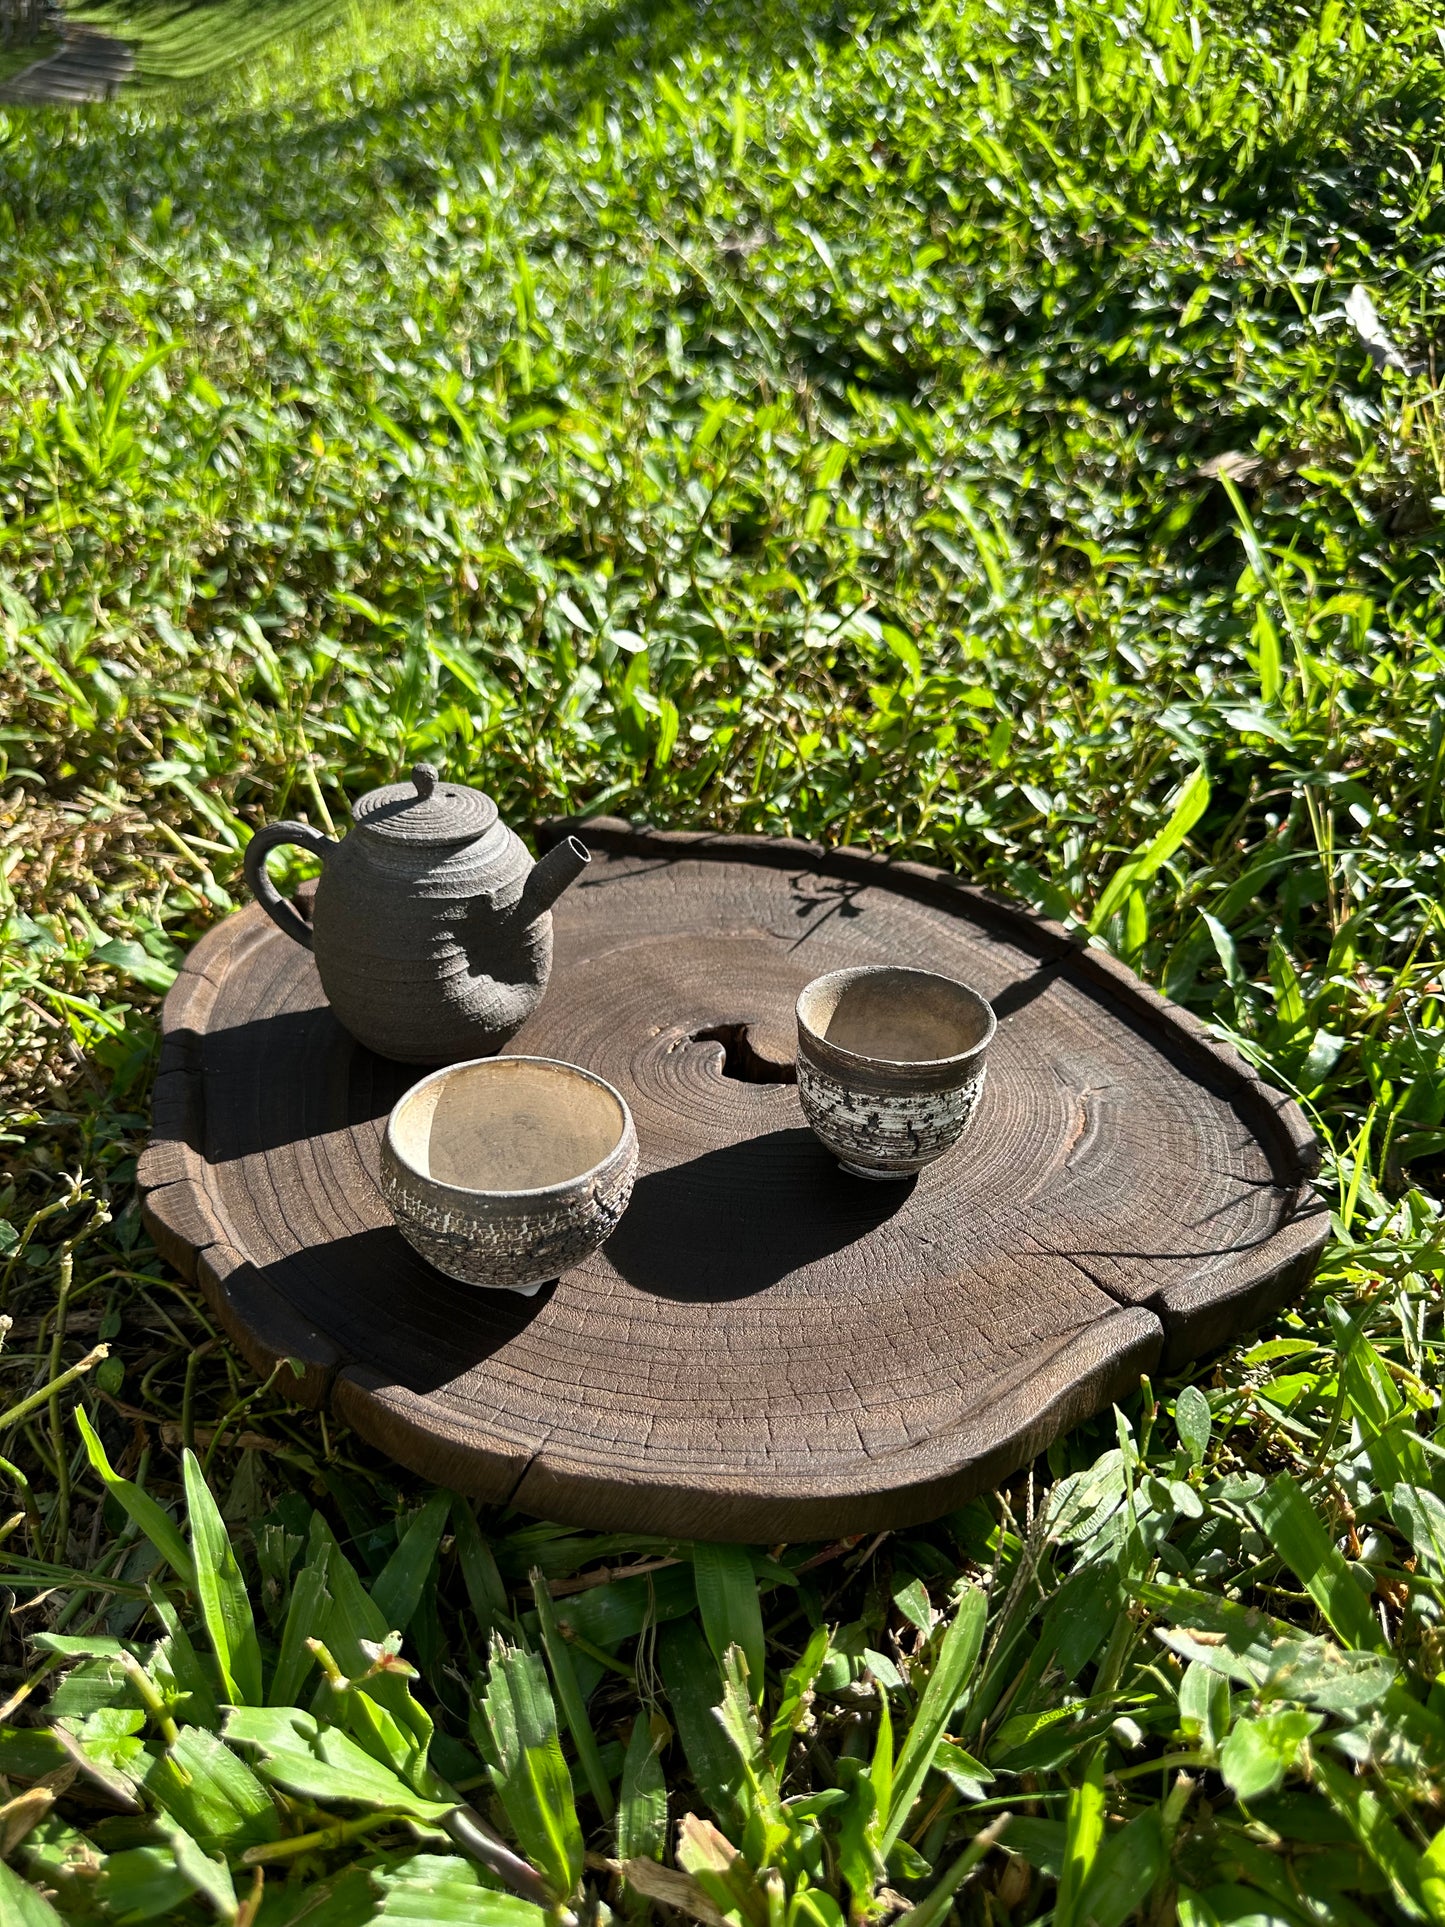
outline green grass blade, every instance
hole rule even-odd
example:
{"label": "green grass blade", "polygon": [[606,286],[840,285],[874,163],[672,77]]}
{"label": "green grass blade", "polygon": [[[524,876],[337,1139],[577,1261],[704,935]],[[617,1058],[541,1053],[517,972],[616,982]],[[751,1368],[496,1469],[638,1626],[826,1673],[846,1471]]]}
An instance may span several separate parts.
{"label": "green grass blade", "polygon": [[1209,803],[1211,788],[1207,771],[1202,764],[1197,766],[1179,790],[1168,820],[1144,851],[1120,866],[1100,897],[1090,921],[1090,930],[1097,932],[1124,906],[1132,891],[1142,882],[1153,876],[1162,865],[1179,850],[1188,834],[1203,814]]}
{"label": "green grass blade", "polygon": [[188,1450],[183,1454],[183,1472],[192,1539],[191,1550],[195,1566],[197,1600],[220,1668],[225,1689],[233,1704],[251,1706],[263,1703],[261,1656],[248,1593],[226,1528],[194,1454]]}
{"label": "green grass blade", "polygon": [[539,1619],[542,1642],[557,1693],[584,1778],[605,1823],[610,1821],[615,1811],[611,1787],[603,1765],[569,1649],[561,1633],[546,1579],[539,1568],[534,1567],[529,1576]]}
{"label": "green grass blade", "polygon": [[1070,1791],[1066,1810],[1064,1854],[1053,1918],[1054,1927],[1084,1927],[1086,1918],[1081,1909],[1083,1892],[1096,1863],[1103,1838],[1105,1818],[1104,1765],[1103,1747],[1094,1747],[1081,1780]]}
{"label": "green grass blade", "polygon": [[661,1862],[665,1854],[668,1816],[667,1788],[659,1755],[659,1740],[667,1736],[664,1722],[661,1733],[654,1731],[654,1721],[640,1711],[634,1721],[624,1760],[616,1819],[616,1852],[619,1860],[643,1859]]}
{"label": "green grass blade", "polygon": [[482,1708],[497,1762],[490,1772],[522,1851],[537,1865],[559,1903],[568,1900],[579,1886],[583,1863],[583,1845],[570,1776],[560,1746],[555,1708],[540,1656],[495,1638],[492,1647],[492,1662]]}
{"label": "green grass blade", "polygon": [[1387,1879],[1396,1902],[1411,1919],[1426,1918],[1425,1872],[1419,1851],[1406,1840],[1375,1793],[1321,1749],[1315,1749],[1313,1770],[1331,1804],[1346,1820],[1371,1859]]}
{"label": "green grass blade", "polygon": [[0,1915],[8,1927],[66,1927],[63,1919],[40,1893],[4,1862],[0,1860]]}
{"label": "green grass blade", "polygon": [[1296,1575],[1329,1625],[1347,1647],[1388,1651],[1387,1643],[1364,1595],[1350,1573],[1342,1554],[1330,1541],[1318,1517],[1293,1477],[1284,1472],[1272,1478],[1252,1504],[1254,1515],[1276,1554]]}
{"label": "green grass blade", "polygon": [[428,1580],[434,1576],[439,1545],[451,1510],[451,1495],[443,1490],[433,1494],[410,1525],[370,1590],[373,1602],[386,1621],[388,1630],[405,1631],[418,1607]]}
{"label": "green grass blade", "polygon": [[715,1657],[720,1665],[730,1646],[740,1647],[748,1666],[750,1692],[755,1701],[761,1701],[765,1669],[765,1643],[759,1591],[750,1556],[742,1546],[696,1542],[693,1547],[694,1578],[703,1627]]}
{"label": "green grass blade", "polygon": [[1079,1918],[1094,1927],[1123,1927],[1134,1918],[1167,1864],[1160,1809],[1153,1806],[1116,1832],[1105,1837],[1079,1898]]}
{"label": "green grass blade", "polygon": [[941,1927],[952,1910],[954,1898],[959,1888],[1011,1824],[1012,1815],[1004,1813],[979,1832],[951,1864],[937,1884],[922,1901],[896,1918],[895,1927]]}
{"label": "green grass blade", "polygon": [[827,1626],[818,1626],[812,1633],[802,1655],[786,1674],[768,1738],[768,1757],[775,1775],[781,1776],[786,1766],[793,1740],[807,1714],[812,1690],[830,1650],[830,1634]]}
{"label": "green grass blade", "polygon": [[724,1698],[723,1680],[710,1647],[694,1620],[673,1621],[660,1629],[657,1639],[657,1661],[673,1719],[690,1770],[698,1788],[725,1832],[740,1835],[744,1818],[742,1802],[743,1765],[736,1750],[725,1733],[716,1713]]}
{"label": "green grass blade", "polygon": [[306,1643],[308,1638],[319,1637],[329,1615],[332,1603],[326,1582],[325,1560],[320,1564],[304,1566],[295,1578],[278,1656],[265,1702],[272,1706],[292,1706],[301,1699],[306,1681],[313,1675],[316,1662]]}
{"label": "green grass blade", "polygon": [[885,1858],[899,1837],[926,1778],[948,1722],[958,1704],[976,1664],[981,1649],[987,1615],[987,1601],[981,1589],[972,1586],[965,1591],[940,1642],[936,1661],[898,1756],[880,1849]]}
{"label": "green grass blade", "polygon": [[138,1528],[164,1558],[188,1590],[196,1591],[197,1577],[195,1563],[181,1532],[169,1515],[140,1487],[117,1474],[110,1464],[103,1445],[82,1407],[76,1406],[75,1417],[92,1468]]}
{"label": "green grass blade", "polygon": [[234,1923],[237,1917],[238,1904],[231,1873],[225,1861],[211,1858],[184,1828],[174,1821],[162,1818],[161,1826],[177,1868],[223,1923]]}
{"label": "green grass blade", "polygon": [[453,1494],[452,1519],[459,1563],[475,1623],[473,1634],[479,1646],[484,1644],[497,1623],[508,1618],[508,1597],[493,1552],[480,1530],[470,1501]]}

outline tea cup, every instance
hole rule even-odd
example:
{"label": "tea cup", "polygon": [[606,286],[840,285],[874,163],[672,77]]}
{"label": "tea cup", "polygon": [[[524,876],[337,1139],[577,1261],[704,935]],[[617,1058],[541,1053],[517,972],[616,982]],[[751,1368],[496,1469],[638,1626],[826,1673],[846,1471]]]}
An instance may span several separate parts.
{"label": "tea cup", "polygon": [[798,1095],[809,1126],[847,1172],[872,1180],[909,1179],[952,1147],[967,1128],[982,1093],[988,1048],[998,1025],[988,1001],[961,982],[932,972],[890,964],[839,969],[809,982],[796,1001]]}
{"label": "tea cup", "polygon": [[593,1253],[615,1229],[630,1200],[639,1152],[630,1107],[609,1083],[579,1066],[537,1057],[497,1056],[454,1064],[421,1079],[402,1096],[388,1118],[381,1151],[382,1190],[404,1237],[440,1271],[463,1283],[529,1295]]}

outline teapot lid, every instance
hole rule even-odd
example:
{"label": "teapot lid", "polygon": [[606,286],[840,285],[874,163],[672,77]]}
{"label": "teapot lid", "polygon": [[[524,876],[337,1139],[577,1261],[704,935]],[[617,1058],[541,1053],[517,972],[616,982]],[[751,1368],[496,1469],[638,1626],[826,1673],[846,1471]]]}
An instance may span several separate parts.
{"label": "teapot lid", "polygon": [[415,845],[444,845],[468,842],[480,836],[496,822],[499,812],[494,801],[476,788],[441,782],[439,770],[426,762],[414,767],[410,782],[381,787],[359,798],[352,811],[358,825],[385,838]]}

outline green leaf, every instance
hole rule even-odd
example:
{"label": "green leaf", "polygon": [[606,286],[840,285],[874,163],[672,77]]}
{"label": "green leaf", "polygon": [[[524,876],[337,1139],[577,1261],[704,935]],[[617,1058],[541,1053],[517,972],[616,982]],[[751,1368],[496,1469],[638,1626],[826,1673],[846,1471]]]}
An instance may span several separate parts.
{"label": "green leaf", "polygon": [[322,1726],[302,1709],[246,1706],[229,1710],[222,1736],[232,1745],[255,1749],[259,1757],[255,1768],[261,1779],[321,1804],[356,1804],[370,1810],[393,1811],[429,1823],[443,1819],[456,1808],[456,1800],[434,1800],[418,1795],[406,1782],[339,1729]]}
{"label": "green leaf", "polygon": [[765,1669],[765,1643],[759,1593],[751,1558],[743,1546],[697,1542],[692,1548],[695,1591],[706,1637],[720,1665],[730,1646],[739,1646],[747,1662],[750,1690],[755,1701],[761,1701]]}
{"label": "green leaf", "polygon": [[38,1892],[7,1865],[0,1861],[0,1916],[7,1927],[66,1927],[62,1918]]}
{"label": "green leaf", "polygon": [[166,1839],[177,1869],[223,1922],[233,1923],[239,1910],[230,1870],[224,1860],[212,1859],[181,1825],[167,1817],[157,1823]]}
{"label": "green leaf", "polygon": [[580,1883],[583,1864],[583,1842],[575,1808],[571,1779],[561,1750],[555,1709],[541,1658],[494,1636],[483,1711],[497,1765],[488,1768],[523,1853],[537,1865],[558,1903],[568,1901]]}
{"label": "green leaf", "polygon": [[1123,908],[1131,892],[1154,874],[1180,847],[1207,807],[1210,799],[1210,780],[1203,764],[1196,767],[1177,793],[1169,818],[1144,851],[1123,863],[1115,873],[1099,899],[1089,925],[1092,932],[1098,932]]}
{"label": "green leaf", "polygon": [[[779,1784],[766,1755],[759,1713],[750,1696],[741,1649],[732,1646],[724,1658],[724,1697],[716,1715],[737,1753],[742,1766],[745,1819],[740,1846],[750,1864],[760,1868],[775,1863],[790,1834],[782,1808]],[[880,1747],[887,1715],[880,1722]]]}
{"label": "green leaf", "polygon": [[1178,1700],[1181,1728],[1186,1738],[1196,1734],[1201,1748],[1207,1758],[1214,1755],[1228,1730],[1231,1712],[1231,1699],[1228,1678],[1196,1660],[1187,1666],[1179,1685]]}
{"label": "green leaf", "polygon": [[742,1833],[744,1818],[741,1796],[743,1777],[742,1762],[723,1730],[715,1711],[723,1702],[723,1681],[711,1650],[696,1622],[688,1618],[662,1627],[657,1638],[657,1661],[674,1721],[692,1777],[707,1804],[728,1833]]}
{"label": "green leaf", "polygon": [[1420,1889],[1424,1906],[1430,1920],[1435,1923],[1445,1923],[1445,1827],[1437,1832],[1422,1856],[1419,1869]]}
{"label": "green leaf", "polygon": [[377,1917],[377,1892],[370,1869],[354,1863],[341,1872],[322,1880],[309,1882],[283,1905],[273,1891],[268,1891],[267,1907],[262,1916],[264,1927],[371,1927]]}
{"label": "green leaf", "polygon": [[183,1453],[183,1473],[191,1532],[191,1549],[195,1567],[197,1600],[221,1671],[224,1688],[234,1705],[259,1705],[263,1698],[261,1659],[248,1593],[226,1528],[193,1452]]}
{"label": "green leaf", "polygon": [[921,1580],[914,1579],[897,1590],[893,1596],[893,1603],[903,1617],[926,1637],[930,1635],[939,1617]]}
{"label": "green leaf", "polygon": [[794,1736],[807,1715],[813,1687],[829,1655],[831,1634],[825,1625],[814,1629],[802,1654],[785,1676],[768,1740],[768,1755],[774,1773],[780,1777],[785,1769]]}
{"label": "green leaf", "polygon": [[134,940],[114,939],[100,946],[91,953],[91,961],[105,965],[153,990],[164,991],[170,988],[178,974],[177,968],[153,956]]}
{"label": "green leaf", "polygon": [[1201,1590],[1153,1581],[1141,1581],[1137,1589],[1140,1601],[1176,1625],[1155,1627],[1155,1637],[1177,1654],[1252,1687],[1260,1687],[1271,1666],[1276,1640],[1293,1638],[1295,1630],[1286,1622]]}
{"label": "green leaf", "polygon": [[567,1643],[561,1635],[547,1583],[540,1568],[532,1567],[530,1578],[545,1654],[583,1775],[604,1822],[611,1822],[614,1810],[611,1786],[603,1765]]}
{"label": "green leaf", "polygon": [[616,1852],[619,1860],[646,1859],[660,1862],[665,1854],[668,1812],[667,1789],[659,1755],[667,1736],[667,1725],[658,1715],[651,1719],[642,1711],[635,1717],[624,1760],[616,1819]]}
{"label": "green leaf", "polygon": [[481,1533],[469,1502],[453,1494],[452,1519],[459,1563],[475,1622],[473,1636],[479,1645],[485,1642],[498,1622],[508,1617],[507,1594],[491,1548]]}
{"label": "green leaf", "polygon": [[420,1747],[414,1734],[394,1717],[390,1710],[364,1690],[356,1688],[346,1693],[341,1702],[346,1730],[371,1757],[399,1775],[408,1785],[425,1797],[440,1797],[444,1790],[429,1769],[426,1750]]}
{"label": "green leaf", "polygon": [[1346,1645],[1356,1649],[1387,1650],[1384,1637],[1363,1594],[1351,1576],[1341,1553],[1330,1541],[1321,1522],[1293,1477],[1284,1472],[1271,1479],[1261,1494],[1251,1503],[1251,1510],[1276,1554],[1296,1575],[1336,1634]]}
{"label": "green leaf", "polygon": [[33,1780],[64,1767],[71,1756],[54,1734],[47,1729],[4,1726],[0,1728],[0,1773],[24,1780]]}
{"label": "green leaf", "polygon": [[934,1755],[933,1767],[969,1802],[984,1799],[986,1787],[994,1782],[995,1776],[989,1768],[959,1745],[947,1739],[941,1739]]}
{"label": "green leaf", "polygon": [[1054,1927],[1083,1927],[1085,1919],[1081,1907],[1083,1893],[1098,1856],[1104,1829],[1105,1801],[1103,1781],[1104,1749],[1100,1746],[1093,1748],[1082,1779],[1070,1791],[1066,1810],[1064,1854],[1054,1912]]}
{"label": "green leaf", "polygon": [[[148,1845],[106,1854],[96,1884],[97,1895],[107,1912],[107,1917],[123,1923],[144,1922],[174,1915],[196,1892],[192,1881],[179,1868],[171,1846]],[[1,1915],[8,1923],[9,1913]]]}
{"label": "green leaf", "polygon": [[1312,1761],[1313,1773],[1335,1809],[1346,1819],[1367,1853],[1385,1875],[1397,1903],[1413,1920],[1426,1916],[1425,1877],[1419,1852],[1404,1838],[1370,1787],[1319,1749],[1315,1750]]}
{"label": "green leaf", "polygon": [[165,1628],[165,1635],[153,1646],[148,1667],[160,1687],[174,1701],[174,1710],[195,1728],[215,1729],[219,1724],[215,1669],[203,1662],[169,1598],[158,1585],[149,1584],[147,1590],[150,1607]]}
{"label": "green leaf", "polygon": [[[1386,1655],[1369,1652],[1345,1652],[1328,1640],[1312,1639],[1276,1641],[1271,1652],[1269,1667],[1260,1690],[1260,1698],[1294,1700],[1323,1711],[1356,1717],[1388,1696],[1397,1678],[1397,1667]],[[1426,1711],[1411,1701],[1415,1720]]]}
{"label": "green leaf", "polygon": [[768,1903],[747,1860],[712,1822],[689,1813],[679,1825],[677,1862],[725,1918],[741,1922],[744,1927],[767,1927],[769,1915]]}
{"label": "green leaf", "polygon": [[624,1579],[593,1587],[577,1595],[555,1602],[559,1623],[607,1652],[645,1630],[694,1613],[697,1605],[692,1564],[688,1562],[641,1577]]}
{"label": "green leaf", "polygon": [[970,1586],[963,1594],[938,1646],[937,1657],[898,1756],[879,1849],[885,1858],[904,1827],[936,1756],[939,1742],[971,1676],[981,1648],[987,1613],[986,1599],[980,1588]]}
{"label": "green leaf", "polygon": [[1188,1385],[1182,1389],[1175,1402],[1175,1423],[1179,1436],[1192,1465],[1198,1467],[1203,1464],[1212,1430],[1212,1420],[1208,1400],[1196,1385]]}
{"label": "green leaf", "polygon": [[[324,1565],[329,1606],[323,1626],[314,1630],[327,1646],[342,1671],[355,1680],[371,1669],[374,1647],[384,1644],[392,1630],[319,1514],[313,1514],[306,1555],[308,1564]],[[430,1715],[412,1696],[407,1677],[396,1671],[381,1671],[364,1680],[354,1691],[385,1709],[397,1726],[411,1737],[409,1782],[425,1797],[433,1797],[438,1790],[425,1765],[434,1729]],[[388,1763],[393,1759],[388,1744],[378,1743],[377,1757]],[[357,1737],[369,1745],[372,1738],[357,1728]]]}
{"label": "green leaf", "polygon": [[142,1489],[114,1472],[100,1440],[82,1407],[76,1405],[75,1418],[92,1468],[138,1528],[167,1562],[185,1587],[194,1592],[197,1588],[196,1567],[180,1531],[166,1512]]}
{"label": "green leaf", "polygon": [[1141,1814],[1118,1831],[1105,1837],[1078,1900],[1078,1918],[1094,1927],[1121,1927],[1134,1917],[1167,1864],[1160,1809],[1155,1807]]}
{"label": "green leaf", "polygon": [[835,1773],[848,1798],[838,1811],[837,1851],[839,1869],[850,1893],[850,1915],[855,1918],[870,1911],[874,1892],[884,1873],[884,1861],[879,1849],[882,1816],[878,1812],[874,1780],[858,1759],[845,1757],[835,1761]]}
{"label": "green leaf", "polygon": [[1323,1723],[1320,1715],[1298,1710],[1286,1710],[1253,1717],[1238,1718],[1220,1750],[1220,1769],[1227,1784],[1246,1803],[1278,1789],[1303,1744]]}
{"label": "green leaf", "polygon": [[1370,1344],[1359,1325],[1333,1297],[1325,1304],[1338,1349],[1340,1386],[1353,1422],[1358,1428],[1378,1487],[1386,1493],[1403,1483],[1427,1489],[1432,1475],[1425,1448],[1416,1431],[1416,1413],[1403,1400],[1381,1354]]}
{"label": "green leaf", "polygon": [[266,1699],[268,1705],[291,1706],[301,1698],[304,1685],[314,1672],[316,1661],[306,1642],[308,1638],[321,1637],[333,1603],[327,1587],[328,1549],[323,1549],[320,1561],[303,1565],[293,1584],[277,1660]]}
{"label": "green leaf", "polygon": [[1430,1488],[1403,1483],[1395,1486],[1388,1496],[1392,1520],[1406,1536],[1424,1569],[1436,1578],[1445,1577],[1445,1504]]}
{"label": "green leaf", "polygon": [[371,1599],[390,1630],[405,1631],[417,1609],[428,1581],[434,1578],[438,1550],[453,1502],[448,1491],[435,1492],[414,1518],[371,1589]]}
{"label": "green leaf", "polygon": [[548,1917],[539,1906],[498,1890],[474,1863],[457,1856],[421,1853],[372,1869],[370,1880],[381,1896],[381,1905],[374,1917],[377,1922],[414,1922],[419,1927],[546,1927]]}
{"label": "green leaf", "polygon": [[192,1836],[207,1853],[216,1850],[235,1856],[251,1846],[277,1839],[282,1832],[274,1801],[256,1775],[212,1733],[194,1726],[184,1726],[172,1744],[152,1758],[141,1782],[148,1797]]}
{"label": "green leaf", "polygon": [[[878,1711],[875,1730],[874,1749],[869,1774],[873,1784],[876,1808],[881,1820],[889,1814],[893,1789],[895,1762],[891,1710],[887,1689],[878,1692]],[[886,1858],[887,1850],[879,1840],[880,1857]]]}

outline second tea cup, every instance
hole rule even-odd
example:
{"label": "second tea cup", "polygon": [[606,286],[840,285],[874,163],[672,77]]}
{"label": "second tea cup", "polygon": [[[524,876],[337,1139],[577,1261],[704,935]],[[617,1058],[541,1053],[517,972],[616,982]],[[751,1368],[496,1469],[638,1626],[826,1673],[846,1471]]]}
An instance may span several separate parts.
{"label": "second tea cup", "polygon": [[529,1295],[595,1251],[615,1229],[630,1199],[638,1158],[638,1142],[630,1110],[618,1090],[581,1066],[540,1058],[504,1055],[452,1065],[423,1078],[399,1099],[388,1120],[381,1146],[381,1187],[403,1236],[441,1272],[463,1283]]}
{"label": "second tea cup", "polygon": [[906,1180],[937,1159],[959,1139],[971,1120],[984,1085],[986,1052],[998,1025],[990,1004],[977,992],[947,976],[899,966],[877,965],[837,970],[808,983],[797,1000],[799,1098],[809,1125],[846,1171],[871,1180]]}

